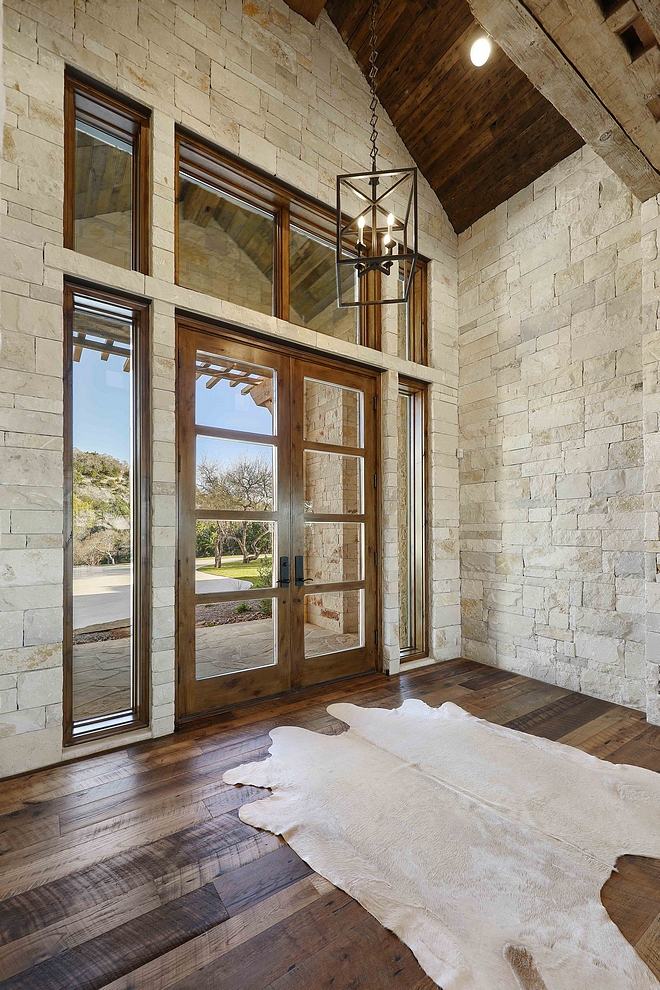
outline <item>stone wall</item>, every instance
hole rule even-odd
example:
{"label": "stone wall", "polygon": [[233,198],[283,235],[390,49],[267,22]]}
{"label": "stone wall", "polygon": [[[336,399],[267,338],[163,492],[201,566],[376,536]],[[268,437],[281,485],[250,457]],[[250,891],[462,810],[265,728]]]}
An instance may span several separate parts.
{"label": "stone wall", "polygon": [[660,378],[660,196],[643,204],[641,212],[642,226],[642,358],[644,377],[643,403],[644,425],[645,559],[646,595],[646,708],[648,720],[660,725],[660,693],[659,676],[660,654]]}
{"label": "stone wall", "polygon": [[[642,370],[642,247],[639,203],[601,160],[585,147],[472,226],[459,239],[459,249],[461,556],[464,655],[640,709],[645,709],[645,510]],[[655,223],[649,218],[647,256],[654,252]],[[650,372],[657,378],[657,353],[649,352]],[[657,329],[649,312],[649,342]],[[656,436],[645,441],[655,451]]]}
{"label": "stone wall", "polygon": [[[383,645],[386,666],[398,668],[396,517],[396,375],[400,372],[429,383],[430,397],[432,655],[439,659],[458,655],[460,630],[457,540],[457,298],[456,237],[429,186],[420,183],[421,251],[430,258],[430,369],[412,365],[397,358],[396,313],[384,315],[382,354],[174,285],[174,128],[177,123],[332,205],[336,173],[368,166],[369,96],[367,84],[325,13],[314,28],[279,0],[224,0],[60,0],[56,3],[5,0],[4,49],[7,106],[2,183],[3,221],[0,261],[3,336],[0,357],[0,434],[3,443],[0,495],[0,776],[173,729],[174,709],[175,475],[175,308],[227,320],[260,333],[377,366],[384,372],[381,408]],[[62,285],[65,274],[152,300],[153,512],[153,572],[150,730],[62,751]],[[65,64],[76,68],[152,108],[152,245],[149,277],[62,248],[63,153],[63,84]],[[385,115],[381,115],[381,165],[403,166],[411,160]]]}

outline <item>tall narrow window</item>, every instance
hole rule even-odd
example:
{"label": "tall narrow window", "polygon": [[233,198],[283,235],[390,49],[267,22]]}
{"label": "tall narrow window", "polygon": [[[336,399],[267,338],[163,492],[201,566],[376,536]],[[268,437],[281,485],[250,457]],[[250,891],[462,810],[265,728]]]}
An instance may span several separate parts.
{"label": "tall narrow window", "polygon": [[427,364],[427,275],[428,267],[425,261],[419,258],[416,264],[407,304],[398,305],[398,357],[421,364]]}
{"label": "tall narrow window", "polygon": [[426,416],[426,391],[424,386],[400,379],[398,421],[398,514],[399,566],[399,634],[402,661],[424,656],[427,652],[426,527],[427,504],[425,452]]}
{"label": "tall narrow window", "polygon": [[148,386],[146,357],[148,310],[145,304],[70,285],[65,286],[65,485],[66,497],[65,614],[65,742],[75,741],[92,733],[97,734],[147,722],[148,588]]}
{"label": "tall narrow window", "polygon": [[149,112],[117,95],[111,95],[71,75],[67,75],[65,89],[65,185],[64,246],[123,268],[148,272],[148,142]]}

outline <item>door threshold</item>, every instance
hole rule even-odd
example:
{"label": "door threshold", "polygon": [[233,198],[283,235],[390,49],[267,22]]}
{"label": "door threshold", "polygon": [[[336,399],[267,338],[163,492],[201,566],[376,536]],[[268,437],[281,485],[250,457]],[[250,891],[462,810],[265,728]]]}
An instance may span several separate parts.
{"label": "door threshold", "polygon": [[179,716],[175,723],[175,731],[193,730],[217,724],[218,726],[231,724],[235,717],[234,713],[243,712],[249,714],[249,710],[257,705],[270,702],[274,703],[297,697],[308,691],[311,697],[315,691],[324,691],[329,685],[356,680],[370,676],[386,676],[383,672],[375,670],[370,670],[330,680],[295,688],[265,697],[259,697],[250,699],[203,713]]}
{"label": "door threshold", "polygon": [[400,665],[399,672],[406,672],[433,664],[437,662],[434,658],[423,658],[406,662],[401,662]]}

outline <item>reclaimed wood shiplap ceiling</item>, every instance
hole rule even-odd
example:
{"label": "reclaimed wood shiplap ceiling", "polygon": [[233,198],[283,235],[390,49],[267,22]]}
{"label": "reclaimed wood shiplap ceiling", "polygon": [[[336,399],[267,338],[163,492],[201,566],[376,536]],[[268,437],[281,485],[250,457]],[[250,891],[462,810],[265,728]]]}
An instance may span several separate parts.
{"label": "reclaimed wood shiplap ceiling", "polygon": [[[584,142],[556,109],[534,87],[525,74],[495,44],[489,60],[481,69],[472,65],[469,53],[472,42],[484,33],[471,14],[467,0],[380,0],[377,34],[378,63],[377,95],[419,168],[436,193],[457,233],[462,231],[580,147]],[[368,70],[370,0],[327,0],[327,12],[364,73]]]}

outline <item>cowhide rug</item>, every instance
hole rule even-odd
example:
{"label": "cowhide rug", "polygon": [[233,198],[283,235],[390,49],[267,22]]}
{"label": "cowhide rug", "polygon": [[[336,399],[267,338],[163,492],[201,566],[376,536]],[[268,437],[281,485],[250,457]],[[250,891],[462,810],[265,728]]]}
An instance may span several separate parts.
{"label": "cowhide rug", "polygon": [[411,699],[396,710],[362,708],[348,704],[332,704],[327,711],[351,727],[341,735],[325,735],[292,726],[272,730],[271,758],[225,772],[224,781],[272,788],[272,796],[240,807],[242,821],[282,836],[312,868],[353,897],[408,945],[428,975],[444,990],[660,990],[660,984],[606,914],[599,893],[621,854],[660,857],[660,775],[632,766],[610,764],[572,748],[479,720],[450,702],[436,709]]}

